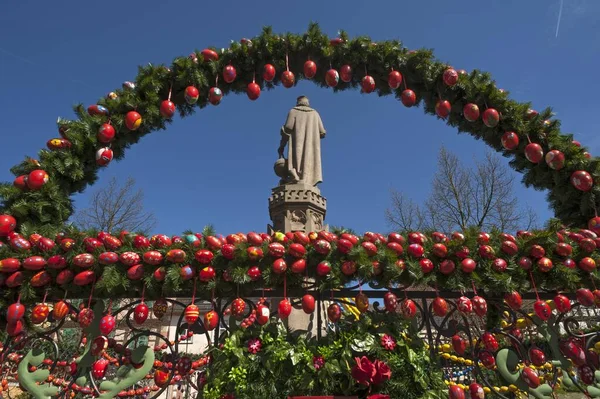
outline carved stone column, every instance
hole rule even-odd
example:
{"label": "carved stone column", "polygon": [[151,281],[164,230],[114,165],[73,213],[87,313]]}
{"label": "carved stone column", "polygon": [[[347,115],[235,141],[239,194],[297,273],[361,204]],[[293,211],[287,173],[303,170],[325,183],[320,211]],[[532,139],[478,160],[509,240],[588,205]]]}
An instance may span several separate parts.
{"label": "carved stone column", "polygon": [[320,194],[320,190],[316,187],[303,184],[284,184],[272,189],[272,194],[269,199],[269,212],[273,225],[269,226],[269,230],[287,233],[293,231],[316,232],[328,229],[324,222],[326,211],[326,199]]}

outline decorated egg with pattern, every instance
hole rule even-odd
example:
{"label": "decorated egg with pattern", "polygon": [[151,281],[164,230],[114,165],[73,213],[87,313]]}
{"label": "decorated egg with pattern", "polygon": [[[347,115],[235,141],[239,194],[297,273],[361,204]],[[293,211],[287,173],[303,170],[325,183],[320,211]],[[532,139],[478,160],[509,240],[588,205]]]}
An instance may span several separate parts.
{"label": "decorated egg with pattern", "polygon": [[50,311],[50,310],[47,304],[43,303],[44,304],[39,304],[35,305],[31,312],[30,319],[33,324],[38,325],[44,323],[47,319],[49,315]]}
{"label": "decorated egg with pattern", "polygon": [[415,317],[417,312],[417,308],[415,303],[413,300],[409,299],[405,299],[401,302],[400,307],[400,309],[403,317],[407,319],[411,319]]}
{"label": "decorated egg with pattern", "polygon": [[12,248],[16,251],[18,251],[25,252],[30,250],[31,248],[31,243],[23,237],[19,236],[16,237],[10,240],[10,244]]}
{"label": "decorated egg with pattern", "polygon": [[87,270],[79,273],[75,275],[73,282],[75,285],[80,286],[88,285],[94,282],[95,280],[95,273],[91,270]]}
{"label": "decorated egg with pattern", "polygon": [[148,251],[143,254],[143,258],[144,262],[150,265],[159,265],[162,261],[163,260],[163,256],[160,252],[156,251]]}
{"label": "decorated egg with pattern", "polygon": [[27,270],[34,271],[40,270],[44,268],[45,267],[47,263],[45,259],[43,257],[39,256],[33,256],[25,259],[22,264],[23,268]]}
{"label": "decorated egg with pattern", "polygon": [[98,239],[90,237],[88,237],[83,240],[83,243],[87,252],[94,252],[97,248],[101,248],[103,247],[103,243]]}
{"label": "decorated egg with pattern", "polygon": [[143,277],[144,273],[144,265],[142,264],[136,264],[138,265],[131,266],[127,271],[127,277],[131,280],[135,280],[133,281],[139,280]]}
{"label": "decorated egg with pattern", "polygon": [[104,316],[103,316],[100,321],[99,328],[101,333],[106,336],[110,334],[114,329],[116,324],[116,320],[114,316],[113,316],[109,314]]}
{"label": "decorated egg with pattern", "polygon": [[144,323],[147,319],[149,315],[149,309],[147,305],[143,302],[139,304],[134,308],[133,317],[133,318],[136,324],[140,325]]}
{"label": "decorated egg with pattern", "polygon": [[219,321],[219,318],[218,314],[214,310],[210,310],[205,314],[203,319],[204,323],[204,325],[207,331],[211,331],[215,329],[218,325]]}
{"label": "decorated egg with pattern", "polygon": [[58,321],[63,319],[70,312],[70,308],[66,302],[61,300],[54,305],[52,310],[53,318]]}
{"label": "decorated egg with pattern", "polygon": [[128,251],[130,252],[125,252],[120,255],[119,258],[120,263],[121,263],[126,266],[132,266],[141,262],[141,258],[137,253]]}
{"label": "decorated egg with pattern", "polygon": [[166,257],[167,261],[174,263],[181,263],[185,262],[186,258],[186,252],[180,249],[172,249],[167,252]]}
{"label": "decorated egg with pattern", "polygon": [[30,282],[31,286],[35,288],[38,288],[46,285],[50,283],[52,279],[51,275],[46,271],[40,271],[33,276],[31,277]]}
{"label": "decorated egg with pattern", "polygon": [[73,264],[76,266],[83,268],[88,268],[94,266],[95,262],[95,259],[93,255],[88,253],[82,253],[84,254],[79,254],[74,257],[73,260]]}
{"label": "decorated egg with pattern", "polygon": [[198,320],[200,312],[198,306],[194,304],[189,304],[186,308],[184,312],[184,317],[189,326],[193,324]]}
{"label": "decorated egg with pattern", "polygon": [[457,307],[460,312],[465,313],[471,313],[473,310],[473,306],[472,301],[468,298],[464,296],[461,296],[457,301]]}
{"label": "decorated egg with pattern", "polygon": [[165,299],[161,298],[154,302],[152,310],[155,317],[160,320],[167,313],[168,309],[168,303]]}
{"label": "decorated egg with pattern", "polygon": [[478,296],[476,296],[472,298],[473,310],[478,316],[483,317],[487,312],[487,304],[486,300],[482,297]]}
{"label": "decorated egg with pattern", "polygon": [[59,270],[64,268],[68,265],[67,264],[65,257],[61,255],[55,255],[48,258],[47,263],[48,268],[56,270]]}
{"label": "decorated egg with pattern", "polygon": [[233,316],[237,318],[241,318],[243,316],[246,309],[246,302],[241,298],[237,298],[235,299],[234,299],[231,305],[231,312]]}
{"label": "decorated egg with pattern", "polygon": [[103,252],[105,253],[101,253],[98,257],[98,262],[103,265],[109,265],[117,263],[119,260],[119,255],[114,252]]}
{"label": "decorated egg with pattern", "polygon": [[81,309],[77,317],[77,320],[81,328],[86,328],[90,326],[93,321],[94,317],[94,313],[92,309],[90,308],[83,308],[85,309]]}
{"label": "decorated egg with pattern", "polygon": [[111,235],[106,235],[102,240],[103,243],[106,248],[110,250],[115,250],[121,247],[123,245],[122,244],[121,240]]}

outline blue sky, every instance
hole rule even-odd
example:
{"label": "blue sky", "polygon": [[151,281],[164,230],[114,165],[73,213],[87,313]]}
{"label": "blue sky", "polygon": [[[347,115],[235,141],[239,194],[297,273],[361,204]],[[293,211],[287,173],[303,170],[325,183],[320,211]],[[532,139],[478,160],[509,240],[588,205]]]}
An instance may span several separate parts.
{"label": "blue sky", "polygon": [[[58,136],[55,123],[58,116],[72,118],[71,105],[81,102],[87,106],[135,76],[138,64],[169,63],[174,57],[210,46],[225,47],[232,41],[258,34],[263,26],[271,24],[276,32],[304,32],[310,21],[316,21],[332,37],[342,28],[352,36],[369,34],[374,40],[399,39],[409,48],[432,47],[437,57],[458,68],[486,70],[518,101],[532,101],[537,110],[552,105],[563,124],[563,131],[571,132],[595,155],[600,154],[599,123],[595,117],[600,86],[597,71],[600,61],[600,2],[593,0],[565,0],[559,24],[560,0],[500,1],[413,1],[277,2],[125,1],[84,2],[71,0],[56,2],[19,0],[0,12],[0,103],[2,150],[0,161],[0,181],[13,181],[8,169],[28,155],[34,156],[47,140]],[[134,177],[146,196],[146,206],[158,216],[157,233],[176,234],[188,229],[197,230],[212,222],[220,232],[263,231],[269,222],[267,199],[277,180],[271,169],[277,156],[279,128],[298,94],[307,94],[322,116],[328,135],[323,144],[324,182],[320,188],[328,200],[328,224],[349,226],[358,231],[387,231],[384,215],[391,187],[403,190],[419,201],[426,197],[435,168],[438,149],[443,144],[469,162],[486,147],[468,136],[459,135],[440,121],[424,115],[421,109],[405,109],[397,100],[352,92],[334,94],[304,81],[295,88],[264,92],[255,103],[242,96],[227,96],[218,107],[209,107],[184,120],[177,118],[168,130],[150,134],[128,151],[125,159],[104,169],[97,185],[75,198],[77,206],[86,206],[89,192],[106,184],[111,176]],[[519,198],[536,208],[542,221],[551,216],[542,193],[523,188],[516,179]]]}

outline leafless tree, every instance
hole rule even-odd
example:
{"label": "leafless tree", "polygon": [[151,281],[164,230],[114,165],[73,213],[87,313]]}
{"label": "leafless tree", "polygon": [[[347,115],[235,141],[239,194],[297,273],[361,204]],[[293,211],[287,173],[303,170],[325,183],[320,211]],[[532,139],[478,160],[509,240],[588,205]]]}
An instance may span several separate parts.
{"label": "leafless tree", "polygon": [[121,186],[116,178],[112,178],[107,187],[94,192],[91,198],[89,207],[81,210],[76,214],[75,223],[78,227],[85,230],[90,229],[96,229],[113,233],[119,232],[124,230],[132,232],[149,233],[156,223],[156,219],[152,213],[144,210],[143,203],[144,194],[141,189],[135,190],[135,180],[131,177]]}
{"label": "leafless tree", "polygon": [[391,207],[386,210],[386,219],[391,227],[398,230],[407,231],[434,229],[448,232],[454,229],[465,230],[473,226],[485,231],[496,228],[505,231],[514,231],[519,228],[529,229],[537,226],[537,216],[533,208],[520,206],[513,190],[514,176],[496,153],[487,152],[483,160],[476,160],[474,169],[467,169],[456,156],[442,147],[438,157],[438,170],[432,182],[432,187],[428,199],[422,204],[417,204],[403,193],[395,190],[391,191]]}

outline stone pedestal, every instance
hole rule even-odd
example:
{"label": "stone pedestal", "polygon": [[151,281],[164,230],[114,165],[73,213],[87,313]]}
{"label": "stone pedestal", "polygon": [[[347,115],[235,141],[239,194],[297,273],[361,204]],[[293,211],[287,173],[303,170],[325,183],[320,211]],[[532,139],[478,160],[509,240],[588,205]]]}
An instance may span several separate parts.
{"label": "stone pedestal", "polygon": [[317,232],[328,229],[324,222],[326,211],[326,199],[320,194],[320,190],[316,187],[303,184],[284,184],[272,189],[272,194],[269,199],[269,212],[273,225],[269,226],[269,230],[284,232],[298,231],[309,232]]}

